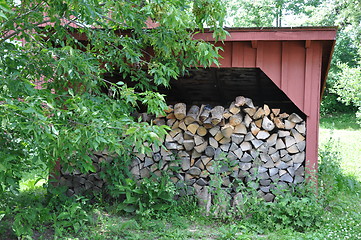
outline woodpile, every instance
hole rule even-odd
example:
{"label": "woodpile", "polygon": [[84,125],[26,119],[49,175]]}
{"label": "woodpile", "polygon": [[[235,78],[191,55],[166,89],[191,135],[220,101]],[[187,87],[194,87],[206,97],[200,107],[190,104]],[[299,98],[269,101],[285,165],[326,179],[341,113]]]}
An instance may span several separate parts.
{"label": "woodpile", "polygon": [[82,173],[76,169],[71,172],[63,168],[61,168],[59,181],[59,185],[67,187],[66,195],[70,197],[74,195],[94,195],[94,193],[101,193],[106,183],[101,177],[101,171],[104,171],[104,169],[101,169],[102,162],[109,162],[113,160],[113,156],[106,150],[99,152],[94,152],[94,154],[90,156],[92,160],[92,165],[94,166],[95,172],[91,173]]}
{"label": "woodpile", "polygon": [[[178,103],[173,106],[169,106],[167,116],[152,119],[148,117],[143,118],[158,124],[167,124],[171,129],[165,139],[163,147],[150,146],[154,152],[146,154],[135,153],[135,158],[130,169],[136,178],[147,178],[153,173],[160,176],[161,171],[174,171],[171,180],[179,186],[184,185],[194,188],[195,192],[202,192],[203,188],[209,185],[210,176],[215,173],[215,163],[220,164],[223,178],[222,186],[228,188],[235,179],[240,179],[247,185],[254,186],[266,201],[273,201],[277,186],[290,186],[304,181],[305,141],[306,128],[305,121],[298,115],[294,113],[281,113],[280,109],[272,109],[266,105],[258,107],[253,105],[252,99],[240,96],[226,108],[222,106],[211,107],[207,105],[195,106],[187,106],[183,103]],[[235,189],[231,189],[232,193],[236,194]]]}
{"label": "woodpile", "polygon": [[[222,187],[228,189],[234,199],[241,194],[236,192],[237,182],[241,181],[247,186],[255,188],[266,201],[272,201],[279,188],[284,188],[304,181],[305,166],[305,142],[306,128],[305,121],[298,115],[294,113],[281,113],[280,109],[273,109],[266,105],[258,107],[254,105],[251,99],[239,96],[228,107],[203,105],[199,106],[187,106],[183,103],[177,103],[166,111],[167,115],[155,118],[143,113],[138,115],[145,121],[160,125],[168,125],[171,129],[166,136],[162,146],[151,145],[143,143],[153,150],[145,154],[134,151],[135,156],[129,168],[134,177],[138,179],[147,178],[153,175],[161,176],[162,172],[171,173],[171,179],[180,190],[180,194],[189,194],[196,193],[200,199],[212,199],[208,189],[212,175],[219,173],[222,177]],[[96,173],[83,174],[78,171],[68,172],[62,168],[59,183],[68,187],[67,195],[90,193],[100,191],[106,184],[100,177],[100,166],[102,161],[112,161],[112,156],[106,151],[95,153],[91,156]]]}

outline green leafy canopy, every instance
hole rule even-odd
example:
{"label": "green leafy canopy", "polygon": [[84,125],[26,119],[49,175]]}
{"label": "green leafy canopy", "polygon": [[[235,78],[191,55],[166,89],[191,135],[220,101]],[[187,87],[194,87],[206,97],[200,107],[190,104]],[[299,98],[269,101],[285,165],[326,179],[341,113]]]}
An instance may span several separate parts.
{"label": "green leafy canopy", "polygon": [[[167,131],[165,127],[139,122],[130,115],[142,104],[146,106],[148,113],[158,115],[167,107],[163,96],[156,92],[157,85],[169,86],[169,81],[186,73],[187,68],[193,66],[217,64],[218,48],[201,40],[193,40],[192,36],[197,31],[203,31],[204,26],[210,27],[217,39],[225,37],[225,32],[222,28],[225,15],[224,4],[219,0],[145,0],[125,1],[71,0],[30,1],[26,0],[21,1],[1,0],[0,5],[0,157],[0,192],[10,187],[15,188],[23,172],[33,168],[45,167],[51,170],[58,159],[65,166],[75,167],[86,172],[94,170],[88,155],[93,151],[107,149],[121,156],[127,156],[134,146],[144,151],[143,141],[159,142]],[[120,77],[116,82],[110,82],[104,78],[106,72]],[[129,79],[134,82],[133,88],[124,83],[122,79]],[[147,23],[152,23],[153,28],[148,28]]]}

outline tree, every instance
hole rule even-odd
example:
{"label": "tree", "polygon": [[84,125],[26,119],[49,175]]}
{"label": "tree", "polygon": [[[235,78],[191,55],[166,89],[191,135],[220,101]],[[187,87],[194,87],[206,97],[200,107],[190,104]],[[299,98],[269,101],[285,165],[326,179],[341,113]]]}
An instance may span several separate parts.
{"label": "tree", "polygon": [[[121,161],[126,161],[134,146],[140,151],[146,151],[145,141],[159,142],[166,132],[165,127],[148,124],[135,119],[131,115],[141,104],[145,105],[149,114],[161,115],[166,106],[164,97],[156,91],[159,85],[169,86],[169,80],[184,75],[189,67],[201,65],[206,66],[217,62],[219,48],[200,40],[193,40],[192,36],[196,30],[203,31],[204,26],[209,26],[217,38],[225,37],[225,33],[222,28],[225,14],[222,2],[215,0],[198,0],[194,1],[172,0],[99,1],[95,0],[25,0],[21,1],[1,0],[0,5],[0,134],[0,192],[10,188],[15,189],[24,172],[34,168],[53,169],[55,162],[60,161],[62,165],[86,171],[94,171],[89,157],[91,153],[105,148],[121,156]],[[104,73],[116,73],[123,77],[114,83],[104,79]],[[129,87],[123,79],[134,81],[135,87]],[[146,23],[151,21],[156,23],[155,27],[148,29]],[[109,88],[108,92],[101,91],[104,87]],[[83,36],[82,40],[76,36]]]}
{"label": "tree", "polygon": [[[359,108],[359,117],[360,115],[360,107],[361,103],[359,98],[356,97],[355,90],[360,89],[361,81],[360,75],[356,73],[360,71],[361,30],[360,26],[361,16],[358,9],[361,7],[361,3],[348,0],[330,0],[328,1],[323,1],[317,8],[311,9],[310,18],[306,22],[306,24],[313,25],[320,25],[327,26],[334,25],[339,26],[338,34],[328,79],[328,91],[324,98],[325,110],[330,113],[337,111],[354,111],[356,106]],[[341,102],[352,106],[348,107],[339,103]]]}
{"label": "tree", "polygon": [[[319,1],[313,0],[299,0],[295,1],[285,0],[259,0],[255,1],[247,0],[237,1],[239,0],[234,0],[229,3],[229,14],[233,19],[233,26],[240,27],[283,27],[285,18],[288,15],[296,15],[307,14],[307,8],[311,6],[315,6],[319,4]],[[286,25],[290,25],[290,23],[286,21]]]}

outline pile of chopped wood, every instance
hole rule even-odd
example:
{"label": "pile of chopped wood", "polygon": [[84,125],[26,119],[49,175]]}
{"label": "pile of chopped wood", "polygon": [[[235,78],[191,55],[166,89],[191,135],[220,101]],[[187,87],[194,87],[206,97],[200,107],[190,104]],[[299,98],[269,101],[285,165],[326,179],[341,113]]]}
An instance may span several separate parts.
{"label": "pile of chopped wood", "polygon": [[[223,180],[222,185],[226,188],[230,188],[234,179],[240,179],[246,184],[252,182],[257,184],[252,184],[267,201],[272,201],[274,197],[274,189],[278,186],[286,186],[304,182],[305,140],[306,129],[304,120],[298,115],[294,113],[281,113],[280,109],[271,109],[266,105],[259,107],[254,106],[252,100],[242,96],[238,96],[227,109],[222,106],[194,105],[187,110],[186,104],[178,103],[173,106],[169,106],[166,116],[151,119],[146,114],[142,114],[144,120],[151,121],[160,125],[168,125],[171,129],[164,141],[164,147],[151,146],[154,152],[147,154],[135,153],[136,157],[131,166],[131,172],[138,178],[149,177],[151,172],[160,175],[161,171],[168,171],[173,167],[180,167],[171,179],[179,185],[185,184],[189,187],[193,187],[197,192],[201,192],[204,187],[209,185],[210,177],[218,171],[222,171]],[[215,167],[216,163],[221,165],[220,169]],[[234,188],[232,193],[236,193]]]}

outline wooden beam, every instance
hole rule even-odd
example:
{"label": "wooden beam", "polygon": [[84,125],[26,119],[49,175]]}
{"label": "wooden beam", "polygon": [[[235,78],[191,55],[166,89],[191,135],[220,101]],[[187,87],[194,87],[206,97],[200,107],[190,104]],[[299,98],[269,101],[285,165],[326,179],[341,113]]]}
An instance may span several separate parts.
{"label": "wooden beam", "polygon": [[305,40],[305,47],[306,49],[310,47],[311,43],[311,40]]}
{"label": "wooden beam", "polygon": [[258,41],[256,40],[252,41],[251,40],[252,48],[257,48],[258,46]]}

